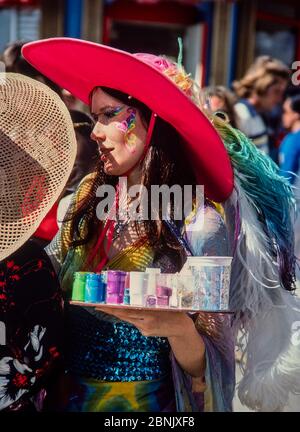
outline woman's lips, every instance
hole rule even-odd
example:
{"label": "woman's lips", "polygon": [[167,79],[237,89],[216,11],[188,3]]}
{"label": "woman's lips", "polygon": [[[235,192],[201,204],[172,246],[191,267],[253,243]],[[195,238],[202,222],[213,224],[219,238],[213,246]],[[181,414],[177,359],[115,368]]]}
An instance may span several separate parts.
{"label": "woman's lips", "polygon": [[100,152],[101,156],[100,158],[102,162],[103,161],[106,162],[108,158],[108,155],[115,149],[113,148],[100,148]]}
{"label": "woman's lips", "polygon": [[108,155],[102,154],[100,160],[101,158],[101,161],[105,162],[109,161],[108,157],[106,156]]}

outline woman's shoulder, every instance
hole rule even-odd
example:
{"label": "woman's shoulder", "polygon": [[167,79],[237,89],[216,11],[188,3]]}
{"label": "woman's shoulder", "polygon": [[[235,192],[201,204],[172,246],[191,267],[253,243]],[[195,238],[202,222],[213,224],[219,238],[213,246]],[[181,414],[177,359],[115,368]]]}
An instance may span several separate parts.
{"label": "woman's shoulder", "polygon": [[77,188],[71,196],[70,203],[72,210],[74,205],[76,209],[76,206],[86,198],[90,192],[95,180],[97,176],[97,172],[93,172],[83,177],[83,178],[80,182]]}
{"label": "woman's shoulder", "polygon": [[77,189],[77,194],[82,194],[84,191],[86,187],[90,187],[90,186],[95,180],[97,176],[97,172],[93,172],[91,173],[90,173],[84,177],[83,178],[80,182]]}
{"label": "woman's shoulder", "polygon": [[208,202],[198,208],[193,217],[185,226],[185,231],[187,239],[195,255],[228,255],[229,251],[228,234],[225,221],[225,218],[222,206],[216,205]]}

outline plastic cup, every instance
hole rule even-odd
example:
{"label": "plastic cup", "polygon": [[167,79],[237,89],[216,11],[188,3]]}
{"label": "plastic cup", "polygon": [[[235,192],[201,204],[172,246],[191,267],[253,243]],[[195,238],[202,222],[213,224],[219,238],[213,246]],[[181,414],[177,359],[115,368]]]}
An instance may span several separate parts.
{"label": "plastic cup", "polygon": [[211,257],[187,257],[187,265],[190,269],[195,279],[194,282],[194,299],[192,308],[195,310],[209,310],[213,311],[220,310],[228,310],[229,302],[230,275],[231,267],[232,257],[225,257],[221,256]]}

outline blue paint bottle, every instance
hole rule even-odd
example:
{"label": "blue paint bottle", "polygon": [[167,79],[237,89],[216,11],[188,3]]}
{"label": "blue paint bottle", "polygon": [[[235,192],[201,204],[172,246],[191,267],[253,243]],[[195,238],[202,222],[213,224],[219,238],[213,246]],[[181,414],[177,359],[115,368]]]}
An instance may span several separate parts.
{"label": "blue paint bottle", "polygon": [[94,273],[89,273],[87,276],[86,282],[85,293],[85,302],[92,303],[104,303],[105,299],[105,289],[103,281],[103,275]]}

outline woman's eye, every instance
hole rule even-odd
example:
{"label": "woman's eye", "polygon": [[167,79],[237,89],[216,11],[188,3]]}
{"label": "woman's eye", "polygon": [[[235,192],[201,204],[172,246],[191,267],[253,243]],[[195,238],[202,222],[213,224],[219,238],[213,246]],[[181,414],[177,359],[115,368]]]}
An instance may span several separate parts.
{"label": "woman's eye", "polygon": [[94,123],[101,122],[99,123],[104,122],[116,116],[122,111],[123,111],[124,107],[121,106],[119,107],[105,111],[101,114],[100,112],[98,115],[96,114],[93,115]]}
{"label": "woman's eye", "polygon": [[116,111],[108,111],[104,113],[104,116],[107,118],[111,118],[117,115],[119,113]]}
{"label": "woman's eye", "polygon": [[115,108],[110,110],[106,111],[104,114],[106,118],[111,118],[116,116],[123,111],[124,107],[123,106],[119,106]]}

